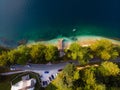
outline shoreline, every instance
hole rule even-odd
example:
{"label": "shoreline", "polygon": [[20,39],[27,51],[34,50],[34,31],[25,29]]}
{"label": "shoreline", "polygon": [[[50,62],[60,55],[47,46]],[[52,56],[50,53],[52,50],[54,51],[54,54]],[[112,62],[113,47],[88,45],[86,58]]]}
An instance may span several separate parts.
{"label": "shoreline", "polygon": [[103,39],[109,40],[110,41],[114,44],[120,45],[120,41],[118,40],[113,39],[105,37],[99,36],[91,36],[93,35],[89,36],[91,35],[87,36],[88,35],[84,36],[79,36],[69,37],[65,37],[57,38],[50,40],[46,41],[42,41],[34,42],[36,41],[30,42],[29,42],[25,45],[29,46],[41,43],[42,44],[51,44],[56,46],[57,45],[59,40],[64,40],[64,43],[68,45],[69,45],[74,42],[78,42],[79,44],[83,46],[87,46],[93,43],[98,40]]}

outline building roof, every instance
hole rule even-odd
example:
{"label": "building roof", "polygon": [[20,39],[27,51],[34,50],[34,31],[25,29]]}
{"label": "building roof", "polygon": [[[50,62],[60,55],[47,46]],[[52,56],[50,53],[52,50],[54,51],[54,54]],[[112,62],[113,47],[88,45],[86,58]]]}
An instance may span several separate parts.
{"label": "building roof", "polygon": [[11,90],[34,90],[34,87],[36,83],[36,80],[34,79],[30,79],[28,80],[23,80],[19,82],[14,85],[12,85]]}

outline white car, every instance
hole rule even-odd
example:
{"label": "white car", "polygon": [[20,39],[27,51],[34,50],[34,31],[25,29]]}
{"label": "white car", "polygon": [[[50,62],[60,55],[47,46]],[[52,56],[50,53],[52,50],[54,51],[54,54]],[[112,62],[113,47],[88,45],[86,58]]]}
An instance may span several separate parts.
{"label": "white car", "polygon": [[10,67],[10,70],[16,70],[15,67]]}
{"label": "white car", "polygon": [[32,66],[28,64],[26,66],[29,68]]}

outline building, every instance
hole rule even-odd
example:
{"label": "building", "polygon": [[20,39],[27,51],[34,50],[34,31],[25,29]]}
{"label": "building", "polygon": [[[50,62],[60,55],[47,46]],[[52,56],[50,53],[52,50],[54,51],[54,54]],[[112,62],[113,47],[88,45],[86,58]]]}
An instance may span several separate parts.
{"label": "building", "polygon": [[26,80],[22,80],[17,83],[14,85],[12,85],[11,90],[34,90],[34,87],[36,83],[36,80],[32,78],[33,79]]}
{"label": "building", "polygon": [[58,42],[58,46],[57,44],[59,52],[59,56],[61,57],[65,55],[64,50],[66,47],[66,45],[64,41],[66,40],[63,39],[59,39]]}
{"label": "building", "polygon": [[58,41],[58,45],[57,45],[59,50],[63,50],[64,48],[63,43],[63,39],[59,39]]}

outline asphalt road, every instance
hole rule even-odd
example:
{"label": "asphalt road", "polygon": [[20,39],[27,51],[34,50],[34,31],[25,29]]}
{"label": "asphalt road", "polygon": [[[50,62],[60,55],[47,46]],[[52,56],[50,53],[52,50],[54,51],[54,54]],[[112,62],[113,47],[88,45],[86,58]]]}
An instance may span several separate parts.
{"label": "asphalt road", "polygon": [[[41,83],[42,87],[46,87],[51,81],[52,80],[53,80],[52,76],[54,76],[54,79],[56,77],[59,72],[58,70],[61,69],[63,69],[66,65],[70,63],[74,63],[76,65],[80,64],[76,61],[67,61],[69,62],[64,62],[57,64],[50,64],[52,63],[44,64],[31,64],[23,66],[24,65],[14,65],[10,67],[14,67],[15,69],[16,70],[21,70],[19,71],[10,72],[2,73],[0,74],[3,75],[10,75],[20,73],[29,71],[34,72],[39,74],[42,82]],[[43,85],[43,82],[47,82],[47,84]],[[45,73],[46,72],[48,73]]]}
{"label": "asphalt road", "polygon": [[[71,60],[67,62],[62,62],[58,64],[49,64],[51,63],[45,64],[30,64],[29,63],[30,67],[27,65],[23,66],[25,65],[14,65],[10,66],[13,67],[17,70],[18,70],[20,71],[11,72],[1,73],[0,75],[9,75],[23,72],[30,71],[35,72],[40,74],[45,72],[46,71],[52,72],[53,73],[57,73],[59,69],[63,69],[65,66],[71,62],[75,64],[75,65],[79,65],[78,61],[75,61]],[[93,59],[95,60],[90,60],[89,64],[90,63],[94,63],[101,62],[101,60],[99,59]],[[115,59],[117,60],[108,60],[112,62],[119,63],[120,62],[120,58]]]}
{"label": "asphalt road", "polygon": [[[56,75],[60,72],[57,70],[62,69],[66,66],[66,65],[70,63],[74,63],[75,65],[79,65],[78,61],[74,61],[73,60],[66,62],[62,62],[58,64],[49,64],[51,63],[45,64],[31,64],[23,66],[24,65],[14,65],[10,67],[14,67],[16,70],[20,70],[18,71],[11,72],[1,73],[0,75],[8,75],[20,73],[29,71],[34,72],[39,74],[42,82],[41,83],[42,87],[46,87],[51,81],[50,79],[52,75],[53,75],[55,79]],[[101,62],[101,60],[97,59],[93,59],[95,60],[92,60],[88,63],[92,63]],[[120,62],[120,58],[119,58],[115,60],[108,60],[112,62],[119,63]],[[45,85],[43,85],[44,80],[45,81],[48,83]],[[49,73],[44,73],[47,71]]]}
{"label": "asphalt road", "polygon": [[41,74],[45,72],[46,71],[52,72],[53,73],[57,73],[59,69],[63,69],[65,66],[71,62],[75,64],[76,65],[80,64],[76,61],[69,61],[67,62],[62,62],[58,64],[49,64],[51,63],[45,64],[34,64],[24,65],[26,66],[22,65],[13,65],[10,67],[14,67],[16,71],[17,70],[21,70],[19,71],[11,72],[1,73],[1,75],[9,75],[23,72],[30,71],[35,72]]}

